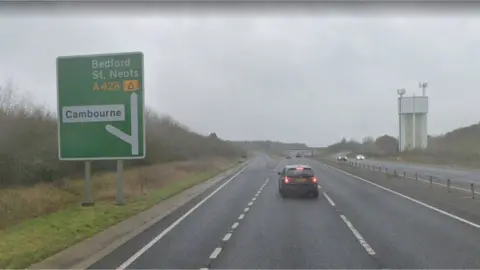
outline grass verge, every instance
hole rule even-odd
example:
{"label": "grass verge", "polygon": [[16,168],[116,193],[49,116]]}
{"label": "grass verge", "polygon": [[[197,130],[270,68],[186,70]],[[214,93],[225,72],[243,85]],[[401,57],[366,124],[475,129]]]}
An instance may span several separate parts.
{"label": "grass verge", "polygon": [[173,196],[220,173],[238,164],[239,163],[229,163],[228,165],[199,172],[192,172],[184,174],[181,180],[171,182],[142,196],[131,197],[124,206],[115,206],[112,201],[98,201],[94,207],[81,207],[77,205],[72,205],[56,212],[35,218],[26,220],[14,226],[9,227],[0,231],[0,268],[25,268],[65,249],[106,229],[135,214],[151,207],[163,200]]}

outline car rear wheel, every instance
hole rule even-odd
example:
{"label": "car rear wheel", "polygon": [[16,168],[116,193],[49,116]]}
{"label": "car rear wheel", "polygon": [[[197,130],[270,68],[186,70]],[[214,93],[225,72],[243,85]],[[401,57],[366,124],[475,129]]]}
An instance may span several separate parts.
{"label": "car rear wheel", "polygon": [[318,191],[314,191],[312,195],[314,197],[312,198],[316,198],[315,199],[319,197],[319,195]]}
{"label": "car rear wheel", "polygon": [[285,198],[286,196],[286,195],[284,191],[280,190],[279,192],[282,198]]}

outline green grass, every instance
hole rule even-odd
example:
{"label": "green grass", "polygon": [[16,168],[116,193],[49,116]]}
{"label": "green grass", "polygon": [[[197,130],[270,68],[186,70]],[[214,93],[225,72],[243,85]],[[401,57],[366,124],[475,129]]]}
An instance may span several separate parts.
{"label": "green grass", "polygon": [[[222,170],[213,170],[200,173],[192,174],[182,181],[175,182],[167,187],[157,190],[145,196],[130,200],[124,206],[117,206],[110,202],[99,202],[93,207],[87,207],[73,206],[55,213],[25,221],[16,226],[0,231],[0,268],[25,268],[65,249],[102,231],[133,215],[153,206],[159,202],[181,192],[218,174]],[[234,164],[227,169],[232,168]]]}

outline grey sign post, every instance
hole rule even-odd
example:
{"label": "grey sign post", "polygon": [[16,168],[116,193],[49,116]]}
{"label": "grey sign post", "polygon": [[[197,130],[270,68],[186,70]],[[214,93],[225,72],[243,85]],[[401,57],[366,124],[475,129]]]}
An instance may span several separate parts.
{"label": "grey sign post", "polygon": [[124,204],[123,191],[124,182],[123,175],[123,159],[142,159],[145,155],[144,88],[143,53],[139,52],[127,53],[57,57],[58,134],[58,148],[60,160],[67,160],[85,161],[86,199],[86,204],[93,204],[93,199],[91,191],[90,166],[90,161],[99,160],[117,160],[118,177],[117,182],[117,204]]}

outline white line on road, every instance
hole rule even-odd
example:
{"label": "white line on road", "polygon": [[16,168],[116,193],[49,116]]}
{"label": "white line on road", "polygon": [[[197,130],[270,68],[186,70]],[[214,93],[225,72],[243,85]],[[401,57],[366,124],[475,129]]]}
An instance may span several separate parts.
{"label": "white line on road", "polygon": [[240,220],[244,218],[244,214],[242,214],[237,218]]}
{"label": "white line on road", "polygon": [[318,188],[322,188],[319,184],[318,187]]}
{"label": "white line on road", "polygon": [[217,258],[217,257],[220,253],[222,250],[222,248],[216,248],[212,253],[210,256],[210,259],[214,259]]}
{"label": "white line on road", "polygon": [[236,222],[230,227],[233,229],[237,228],[239,224],[240,223]]}
{"label": "white line on road", "polygon": [[130,265],[144,253],[173,229],[179,224],[193,212],[203,204],[210,198],[224,187],[234,179],[248,167],[248,164],[246,166],[221,185],[206,197],[198,203],[178,219],[169,226],[143,247],[116,269],[121,270],[126,269]]}
{"label": "white line on road", "polygon": [[475,223],[459,217],[455,215],[442,210],[435,207],[422,202],[407,196],[395,191],[389,189],[377,184],[357,176],[336,168],[325,164],[324,165],[329,168],[345,174],[362,181],[370,184],[377,187],[394,194],[399,196],[403,198],[421,205],[425,207],[452,218],[457,220],[474,227],[476,228],[480,228],[480,225],[479,225]]}
{"label": "white line on road", "polygon": [[256,200],[255,196],[253,199],[252,197],[252,201],[255,201]]}
{"label": "white line on road", "polygon": [[325,193],[327,192],[323,192],[323,194],[331,205],[334,206],[335,206],[335,204],[331,198]]}
{"label": "white line on road", "polygon": [[375,255],[376,253],[364,239],[361,235],[354,227],[350,221],[343,215],[340,215],[342,219],[346,224],[347,226],[352,232],[357,239],[367,252],[367,253],[371,255]]}
{"label": "white line on road", "polygon": [[244,212],[248,212],[250,208],[248,207],[244,209]]}
{"label": "white line on road", "polygon": [[249,206],[252,206],[253,202],[251,202],[247,205]]}
{"label": "white line on road", "polygon": [[231,238],[232,234],[233,233],[228,233],[224,236],[223,241],[227,241]]}

